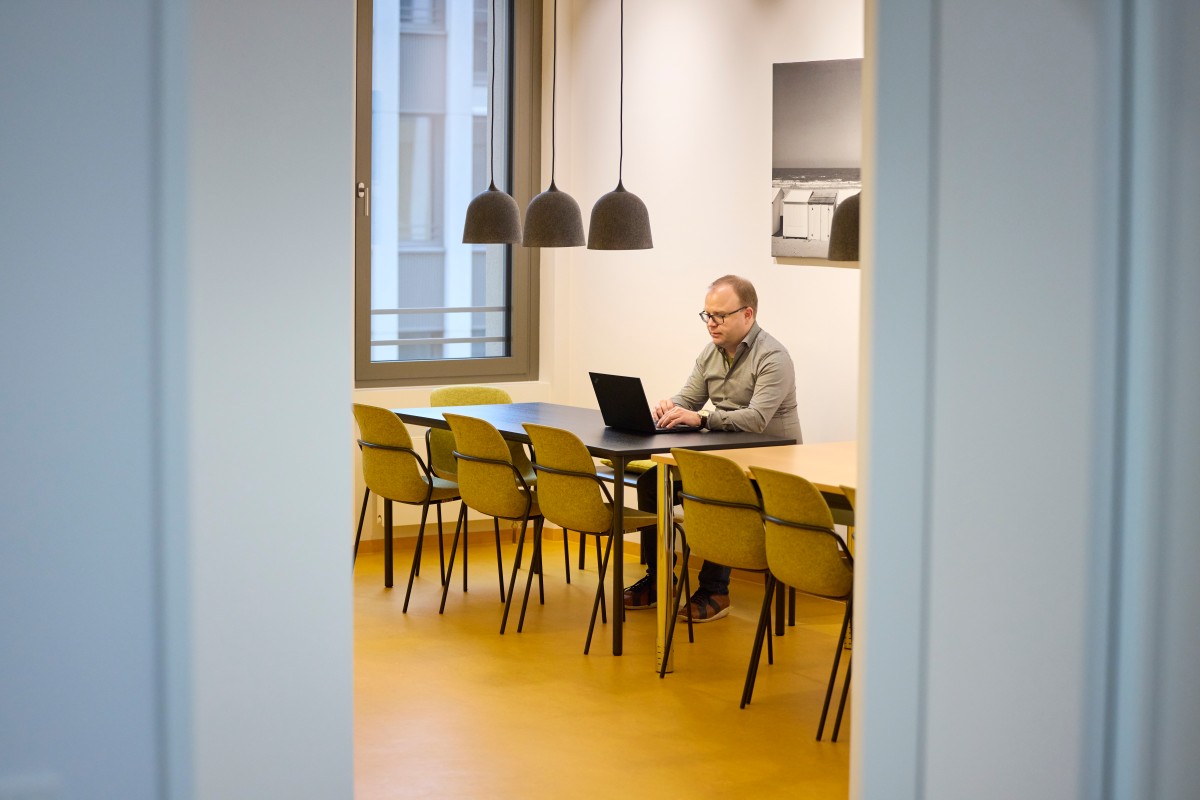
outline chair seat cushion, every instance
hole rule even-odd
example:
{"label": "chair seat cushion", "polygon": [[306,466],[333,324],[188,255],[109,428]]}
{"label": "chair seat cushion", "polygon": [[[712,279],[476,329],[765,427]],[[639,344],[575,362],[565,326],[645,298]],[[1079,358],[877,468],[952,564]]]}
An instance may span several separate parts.
{"label": "chair seat cushion", "polygon": [[452,499],[459,497],[459,488],[457,483],[433,476],[433,489],[430,500],[434,501]]}
{"label": "chair seat cushion", "polygon": [[624,530],[628,532],[651,525],[657,525],[657,514],[654,512],[649,512],[631,508],[624,507],[622,520]]}

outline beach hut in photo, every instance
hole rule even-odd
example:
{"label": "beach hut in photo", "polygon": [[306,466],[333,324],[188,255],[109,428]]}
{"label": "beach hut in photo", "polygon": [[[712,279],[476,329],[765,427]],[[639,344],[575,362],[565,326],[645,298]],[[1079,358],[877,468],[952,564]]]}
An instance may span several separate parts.
{"label": "beach hut in photo", "polygon": [[781,233],[783,200],[783,189],[779,187],[771,187],[771,237]]}
{"label": "beach hut in photo", "polygon": [[808,203],[813,191],[805,189],[790,189],[783,197],[783,212],[782,235],[786,238],[809,238],[809,220]]}
{"label": "beach hut in photo", "polygon": [[812,192],[807,205],[809,225],[809,240],[829,241],[830,237],[832,219],[834,210],[838,201],[838,191],[834,189],[819,189]]}

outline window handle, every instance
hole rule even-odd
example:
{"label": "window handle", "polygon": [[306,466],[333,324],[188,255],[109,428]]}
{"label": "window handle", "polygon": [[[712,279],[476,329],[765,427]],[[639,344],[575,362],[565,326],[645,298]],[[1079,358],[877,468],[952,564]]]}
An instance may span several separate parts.
{"label": "window handle", "polygon": [[363,200],[364,216],[369,217],[370,215],[370,198],[369,189],[365,183],[360,181],[357,185],[356,190],[357,197]]}

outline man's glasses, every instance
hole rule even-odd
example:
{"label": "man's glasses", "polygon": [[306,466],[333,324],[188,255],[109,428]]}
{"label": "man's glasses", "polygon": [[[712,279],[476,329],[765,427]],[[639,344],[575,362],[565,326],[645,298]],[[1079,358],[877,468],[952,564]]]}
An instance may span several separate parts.
{"label": "man's glasses", "polygon": [[738,313],[750,307],[744,306],[729,312],[717,313],[710,313],[706,311],[699,312],[699,316],[705,324],[715,320],[718,325],[723,324],[727,317]]}

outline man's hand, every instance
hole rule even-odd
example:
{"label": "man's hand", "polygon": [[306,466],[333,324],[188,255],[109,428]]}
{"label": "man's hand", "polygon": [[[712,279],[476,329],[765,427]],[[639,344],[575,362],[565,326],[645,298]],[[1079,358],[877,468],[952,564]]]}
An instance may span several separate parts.
{"label": "man's hand", "polygon": [[657,424],[661,418],[672,409],[676,407],[674,403],[669,399],[659,400],[657,404],[651,407],[652,417]]}
{"label": "man's hand", "polygon": [[660,402],[653,412],[657,426],[661,428],[675,427],[680,425],[693,426],[700,426],[701,419],[698,413],[676,405],[669,400],[665,400]]}

